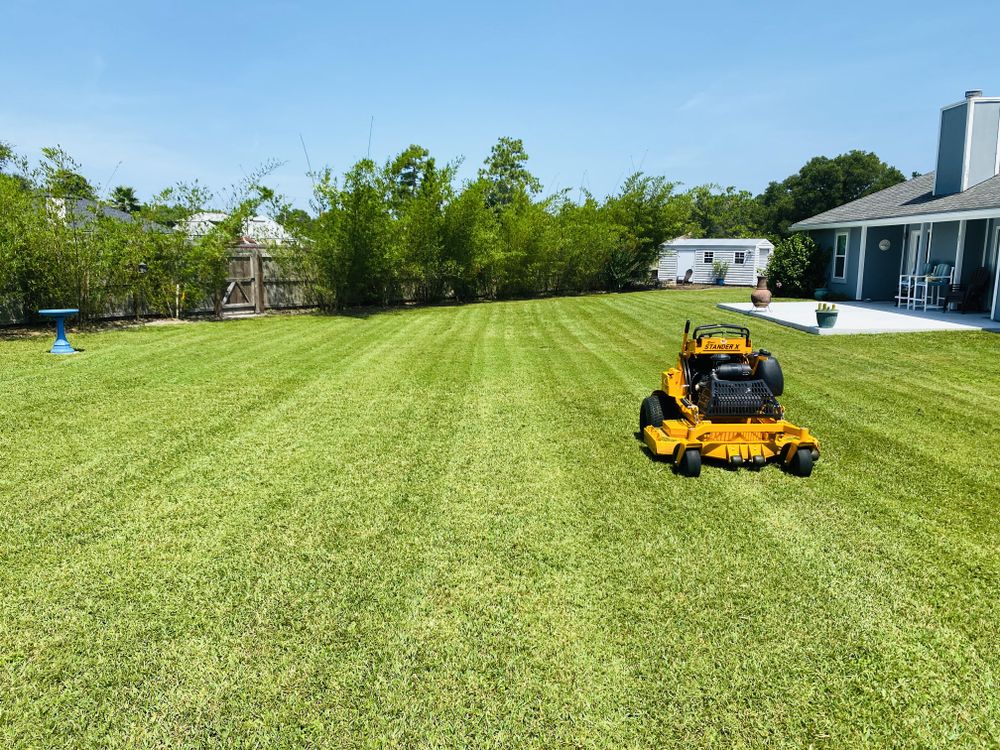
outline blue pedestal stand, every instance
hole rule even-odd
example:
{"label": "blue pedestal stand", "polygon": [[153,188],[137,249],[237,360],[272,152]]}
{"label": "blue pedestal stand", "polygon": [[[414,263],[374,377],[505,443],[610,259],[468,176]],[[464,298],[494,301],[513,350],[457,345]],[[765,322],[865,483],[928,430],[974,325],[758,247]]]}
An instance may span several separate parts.
{"label": "blue pedestal stand", "polygon": [[80,311],[77,309],[41,309],[38,313],[44,317],[55,320],[57,328],[56,340],[49,352],[55,354],[71,354],[77,351],[71,346],[66,337],[64,323],[65,318],[76,314]]}

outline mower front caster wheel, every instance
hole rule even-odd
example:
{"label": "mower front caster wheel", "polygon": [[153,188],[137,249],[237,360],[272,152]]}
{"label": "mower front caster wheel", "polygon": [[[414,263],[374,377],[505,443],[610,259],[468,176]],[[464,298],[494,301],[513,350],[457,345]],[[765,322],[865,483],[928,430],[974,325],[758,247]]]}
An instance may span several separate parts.
{"label": "mower front caster wheel", "polygon": [[799,448],[795,453],[789,464],[789,470],[793,475],[801,477],[806,477],[810,476],[813,468],[813,461],[812,450],[808,448]]}
{"label": "mower front caster wheel", "polygon": [[677,465],[677,469],[680,474],[690,477],[696,477],[700,476],[701,468],[701,456],[700,451],[696,448],[685,450],[678,460]]}

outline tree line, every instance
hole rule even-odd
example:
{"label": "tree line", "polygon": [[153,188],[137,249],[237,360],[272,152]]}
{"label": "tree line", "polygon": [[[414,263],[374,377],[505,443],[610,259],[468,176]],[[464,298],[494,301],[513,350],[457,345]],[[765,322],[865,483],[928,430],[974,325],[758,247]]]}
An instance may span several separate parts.
{"label": "tree line", "polygon": [[[87,318],[125,307],[140,294],[145,311],[178,315],[209,302],[216,310],[227,273],[229,249],[248,218],[259,212],[270,214],[297,238],[293,245],[274,250],[278,261],[293,275],[308,280],[313,303],[328,309],[401,302],[465,301],[605,290],[616,291],[647,283],[661,243],[679,236],[768,237],[781,244],[793,222],[899,182],[904,176],[871,153],[855,151],[833,158],[815,157],[789,178],[771,183],[761,194],[708,184],[686,189],[665,177],[633,172],[612,194],[600,199],[584,190],[544,194],[520,139],[500,137],[474,178],[458,183],[458,162],[439,163],[425,148],[413,145],[381,164],[364,158],[338,177],[329,167],[313,174],[314,190],[309,211],[291,206],[266,186],[273,162],[219,196],[197,183],[174,185],[140,203],[133,187],[117,185],[103,201],[72,158],[59,148],[46,148],[35,165],[0,141],[0,293],[26,315],[44,305],[77,306]],[[203,236],[192,238],[178,230],[195,211],[222,209],[229,217]],[[814,271],[822,251],[804,244]],[[803,253],[803,241],[797,238],[788,264]]]}

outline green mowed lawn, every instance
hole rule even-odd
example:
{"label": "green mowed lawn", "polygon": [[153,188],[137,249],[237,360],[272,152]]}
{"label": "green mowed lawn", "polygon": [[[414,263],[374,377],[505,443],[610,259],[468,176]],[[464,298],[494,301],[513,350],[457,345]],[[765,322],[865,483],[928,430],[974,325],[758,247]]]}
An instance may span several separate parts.
{"label": "green mowed lawn", "polygon": [[734,319],[713,306],[746,291],[641,293],[387,312],[364,317],[297,316],[123,330],[70,337],[85,353],[61,358],[44,354],[47,338],[0,342],[0,499],[0,747],[119,747],[980,747],[1000,744],[1000,460],[1000,336],[972,333],[818,338],[759,321],[753,333],[784,364],[788,418],[814,429],[824,454],[808,480],[774,468],[736,471],[710,465],[693,481],[648,458],[635,436],[640,399],[658,385],[658,373],[675,360],[683,323]]}

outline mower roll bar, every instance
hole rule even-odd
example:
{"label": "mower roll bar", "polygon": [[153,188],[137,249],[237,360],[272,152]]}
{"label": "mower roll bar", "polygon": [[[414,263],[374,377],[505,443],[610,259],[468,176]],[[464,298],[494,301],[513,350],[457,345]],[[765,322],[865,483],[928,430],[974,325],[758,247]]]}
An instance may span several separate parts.
{"label": "mower roll bar", "polygon": [[[718,334],[735,334],[745,339],[748,346],[750,345],[750,330],[746,327],[728,323],[717,323],[713,324],[707,324],[696,327],[693,332],[693,337],[699,341],[703,338],[712,336]],[[687,332],[687,325],[685,332]]]}

